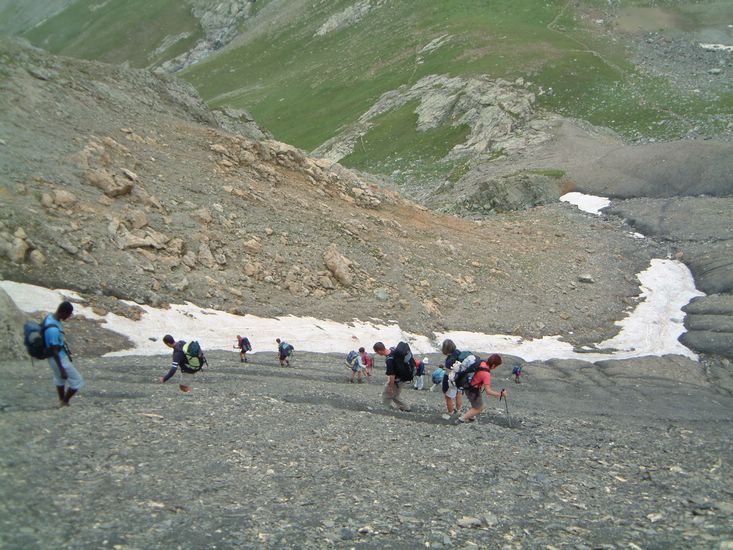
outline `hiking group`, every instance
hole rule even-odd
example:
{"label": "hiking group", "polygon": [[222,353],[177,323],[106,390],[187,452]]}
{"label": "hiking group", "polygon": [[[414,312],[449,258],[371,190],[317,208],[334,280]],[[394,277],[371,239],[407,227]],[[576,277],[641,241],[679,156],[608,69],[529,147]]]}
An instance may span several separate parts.
{"label": "hiking group", "polygon": [[[485,360],[479,359],[477,355],[470,352],[458,350],[454,342],[447,338],[442,344],[441,351],[446,358],[443,368],[437,368],[432,377],[434,384],[431,390],[440,385],[444,395],[448,412],[443,418],[449,419],[456,414],[460,414],[462,407],[462,394],[469,399],[470,409],[456,419],[457,424],[475,421],[475,417],[485,410],[481,393],[501,399],[508,395],[506,390],[496,391],[491,388],[491,372],[503,363],[499,354],[492,354]],[[382,401],[385,406],[396,408],[407,413],[412,409],[401,397],[402,388],[416,378],[425,375],[425,364],[429,361],[425,357],[419,367],[407,343],[401,342],[393,348],[388,348],[381,342],[376,342],[373,347],[375,353],[385,358],[387,382],[382,393]],[[418,378],[414,386],[415,389],[422,389],[422,380]]]}
{"label": "hiking group", "polygon": [[[442,342],[441,351],[446,358],[443,366],[436,369],[431,376],[433,384],[431,391],[440,386],[445,400],[447,412],[443,417],[448,420],[459,413],[456,423],[472,422],[485,409],[481,393],[501,399],[507,396],[506,390],[496,391],[491,388],[491,372],[503,363],[499,354],[492,354],[484,361],[472,352],[459,350],[451,339]],[[85,383],[73,364],[71,353],[66,343],[62,322],[70,319],[74,308],[70,302],[63,300],[54,313],[47,315],[41,324],[29,322],[24,325],[25,345],[32,358],[48,359],[59,400],[59,406],[68,406],[71,399]],[[429,358],[415,359],[407,342],[399,342],[395,347],[387,348],[383,342],[376,342],[373,346],[374,353],[385,358],[387,381],[382,392],[382,401],[385,406],[407,412],[412,409],[402,398],[402,389],[409,383],[416,390],[424,390],[424,379]],[[171,366],[166,374],[157,379],[161,384],[169,381],[180,371],[179,389],[186,394],[191,392],[194,375],[208,364],[198,341],[177,340],[169,333],[163,337],[163,344],[172,350]],[[350,383],[361,383],[371,378],[374,363],[372,356],[362,347],[347,354],[347,365],[351,370]],[[295,347],[276,337],[278,362],[281,368],[290,367]],[[238,335],[234,349],[239,349],[240,362],[249,362],[245,354],[253,348],[248,338]],[[463,394],[468,400],[471,408],[461,414]],[[512,373],[517,384],[522,373],[521,367],[516,366]]]}

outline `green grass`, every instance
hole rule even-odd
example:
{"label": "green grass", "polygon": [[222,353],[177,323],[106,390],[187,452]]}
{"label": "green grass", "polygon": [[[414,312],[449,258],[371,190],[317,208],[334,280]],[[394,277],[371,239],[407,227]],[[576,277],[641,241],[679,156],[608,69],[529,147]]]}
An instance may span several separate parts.
{"label": "green grass", "polygon": [[[144,67],[151,66],[184,52],[191,48],[202,35],[201,29],[185,3],[178,0],[132,0],[101,2],[97,0],[80,0],[47,21],[25,33],[25,37],[35,44],[54,53],[112,63],[128,62],[132,67]],[[188,37],[181,40],[159,54],[153,54],[166,36],[175,36],[183,33],[189,33]]]}
{"label": "green grass", "polygon": [[[728,108],[730,97],[710,102],[684,96],[664,81],[640,75],[633,69],[620,45],[610,43],[593,31],[583,27],[573,9],[562,11],[566,1],[512,0],[470,1],[421,0],[418,9],[412,0],[395,0],[386,7],[372,11],[356,25],[320,37],[313,34],[326,19],[349,3],[343,1],[317,6],[289,26],[258,37],[186,71],[183,76],[194,84],[211,106],[232,105],[250,110],[258,121],[273,132],[277,138],[311,151],[354,121],[374,104],[381,94],[412,83],[429,74],[473,76],[483,74],[512,80],[522,76],[547,93],[538,96],[538,106],[618,131],[628,137],[680,138],[689,128],[689,117],[714,115]],[[381,119],[363,142],[371,144],[366,151],[355,151],[343,163],[359,168],[383,172],[395,164],[394,158],[413,159],[418,147],[427,147],[421,158],[435,158],[427,140],[407,139],[404,131],[395,139],[385,139],[397,119],[404,125],[411,121],[402,114]],[[432,39],[446,34],[452,37],[442,48],[420,56],[422,62],[417,64],[417,52]]]}
{"label": "green grass", "polygon": [[[687,96],[663,80],[639,74],[626,57],[622,42],[611,42],[575,10],[577,4],[559,0],[391,0],[372,10],[356,24],[318,37],[315,33],[330,16],[353,4],[352,0],[283,4],[270,17],[269,0],[260,0],[252,7],[258,16],[242,24],[238,42],[180,74],[194,85],[211,106],[232,106],[249,110],[276,138],[310,151],[334,136],[368,110],[383,93],[412,84],[431,73],[467,77],[481,75],[511,80],[521,77],[531,82],[538,99],[537,107],[611,128],[629,138],[671,139],[683,136],[699,120],[710,132],[725,127],[720,114],[732,112],[733,96],[728,93],[712,99]],[[170,58],[192,45],[202,34],[186,3],[179,0],[81,0],[26,34],[34,43],[58,53],[113,62],[129,61],[132,66],[149,66]],[[447,126],[421,134],[414,129],[415,116],[408,108],[383,116],[344,163],[368,171],[437,174],[459,179],[466,166],[438,161],[465,133],[465,129]],[[602,14],[632,6],[665,6],[697,25],[710,24],[711,12],[698,2],[643,0],[582,0],[579,8]],[[192,34],[156,57],[149,54],[167,37],[185,32]],[[725,1],[704,3],[721,22],[730,11]],[[451,38],[439,49],[423,54],[418,53],[429,41],[447,34]],[[284,18],[284,9],[299,10]]]}
{"label": "green grass", "polygon": [[418,102],[411,102],[402,107],[374,119],[375,126],[357,144],[353,153],[341,160],[345,165],[364,170],[377,168],[378,173],[388,174],[406,171],[414,178],[417,173],[424,176],[447,175],[453,170],[453,164],[440,161],[457,144],[464,142],[470,130],[465,125],[453,126],[448,125],[422,132],[416,131],[417,117],[414,111]]}

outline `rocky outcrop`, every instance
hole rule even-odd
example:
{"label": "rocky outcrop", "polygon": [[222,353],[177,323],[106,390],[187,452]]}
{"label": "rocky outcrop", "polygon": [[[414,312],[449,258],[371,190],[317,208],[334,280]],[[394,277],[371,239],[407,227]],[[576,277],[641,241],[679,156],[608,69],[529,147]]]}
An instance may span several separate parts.
{"label": "rocky outcrop", "polygon": [[0,342],[2,342],[2,355],[6,360],[23,359],[30,359],[23,343],[23,324],[27,319],[27,315],[20,311],[15,304],[5,292],[0,288]]}
{"label": "rocky outcrop", "polygon": [[350,127],[315,150],[314,154],[336,162],[351,153],[359,139],[369,131],[375,118],[386,113],[403,107],[410,102],[417,102],[417,131],[425,131],[445,124],[469,127],[469,135],[465,142],[456,146],[447,157],[453,159],[490,152],[500,152],[505,155],[534,143],[539,143],[549,138],[540,121],[533,122],[535,97],[522,79],[512,83],[499,79],[495,80],[485,77],[472,78],[452,77],[444,75],[428,75],[410,87],[406,85],[382,95],[379,100]]}
{"label": "rocky outcrop", "polygon": [[[193,15],[197,18],[205,35],[192,49],[160,65],[156,70],[161,72],[174,73],[200,61],[226,45],[237,36],[239,26],[243,20],[250,16],[252,7],[256,0],[223,0],[215,2],[208,0],[190,0]],[[188,34],[176,37],[168,37],[158,50],[163,51],[179,40],[188,37]]]}

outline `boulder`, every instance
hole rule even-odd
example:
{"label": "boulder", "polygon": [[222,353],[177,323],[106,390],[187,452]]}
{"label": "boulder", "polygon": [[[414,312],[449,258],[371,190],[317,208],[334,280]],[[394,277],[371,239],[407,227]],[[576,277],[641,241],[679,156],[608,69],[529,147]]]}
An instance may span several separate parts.
{"label": "boulder", "polygon": [[0,339],[3,343],[3,356],[7,359],[17,360],[29,358],[23,343],[23,325],[27,318],[25,314],[19,310],[4,290],[0,289]]}
{"label": "boulder", "polygon": [[129,194],[132,190],[134,186],[131,181],[117,182],[113,175],[105,170],[88,170],[84,176],[86,183],[100,189],[109,197],[113,198]]}
{"label": "boulder", "polygon": [[352,262],[341,254],[335,244],[331,244],[324,254],[324,262],[327,268],[340,283],[345,286],[351,286],[353,279],[350,269]]}

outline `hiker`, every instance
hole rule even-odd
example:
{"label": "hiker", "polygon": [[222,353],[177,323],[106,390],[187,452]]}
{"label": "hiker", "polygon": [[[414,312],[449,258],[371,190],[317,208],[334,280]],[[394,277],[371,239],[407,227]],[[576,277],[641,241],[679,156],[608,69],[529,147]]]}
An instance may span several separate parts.
{"label": "hiker", "polygon": [[401,411],[408,412],[411,410],[409,405],[400,398],[402,384],[411,380],[414,374],[414,361],[409,347],[405,342],[401,342],[394,348],[387,349],[385,345],[381,342],[376,342],[373,346],[374,351],[379,355],[385,357],[386,373],[388,380],[382,394],[382,400],[384,405],[390,407],[393,405]]}
{"label": "hiker", "polygon": [[69,406],[71,398],[83,387],[85,381],[73,365],[70,352],[65,342],[65,337],[62,322],[70,318],[73,312],[73,305],[67,301],[63,301],[58,306],[56,312],[47,316],[43,321],[45,345],[52,355],[47,359],[53,373],[53,377],[59,400],[59,407]]}
{"label": "hiker", "polygon": [[435,391],[436,387],[440,387],[444,397],[446,405],[447,413],[442,415],[445,420],[449,420],[455,414],[460,412],[462,405],[462,394],[455,386],[450,384],[447,372],[440,366],[430,375],[433,383],[429,391]]}
{"label": "hiker", "polygon": [[359,352],[361,359],[365,366],[365,371],[367,378],[372,376],[373,364],[373,358],[371,354],[367,353],[363,347],[359,347]]}
{"label": "hiker", "polygon": [[424,378],[426,366],[429,362],[429,358],[425,357],[422,360],[418,359],[416,360],[415,379],[414,377],[415,382],[413,388],[416,390],[424,390]]}
{"label": "hiker", "polygon": [[[201,361],[198,365],[188,365],[192,358],[187,353],[187,342],[182,340],[177,342],[172,335],[166,334],[163,338],[163,343],[168,347],[173,349],[171,367],[168,373],[164,376],[159,378],[159,383],[165,383],[174,376],[179,368],[181,369],[181,381],[178,388],[184,393],[188,393],[192,391],[192,383],[194,374],[200,370],[202,365]],[[205,363],[202,353],[199,358]],[[191,341],[191,346],[195,343]]]}
{"label": "hiker", "polygon": [[459,414],[462,407],[462,393],[454,385],[450,383],[449,376],[454,363],[458,360],[458,356],[462,353],[456,347],[454,341],[447,339],[442,342],[441,351],[446,356],[445,365],[443,370],[444,374],[440,384],[445,399],[447,411],[449,417],[455,414]]}
{"label": "hiker", "polygon": [[515,383],[519,384],[520,382],[521,384],[520,378],[522,375],[522,368],[520,365],[516,365],[513,369],[512,373],[515,378],[514,379]]}
{"label": "hiker", "polygon": [[280,338],[276,338],[276,342],[278,345],[278,359],[281,367],[290,367],[290,358],[294,350],[293,346],[286,342],[281,340]]}
{"label": "hiker", "polygon": [[499,392],[491,389],[491,372],[502,364],[502,360],[499,354],[491,354],[486,361],[481,361],[466,388],[465,393],[472,407],[463,415],[458,418],[457,423],[472,422],[479,413],[483,412],[484,408],[481,394],[482,390],[488,395],[500,398],[507,395],[507,391],[503,389]]}
{"label": "hiker", "polygon": [[355,377],[360,385],[362,382],[362,376],[365,372],[366,366],[362,358],[362,353],[365,348],[359,348],[359,352],[351,351],[347,356],[347,364],[352,371],[350,381],[353,385]]}
{"label": "hiker", "polygon": [[248,362],[246,355],[247,351],[251,351],[252,349],[249,339],[246,337],[242,337],[239,335],[237,335],[237,343],[233,347],[240,350],[239,354],[240,356],[240,362]]}

